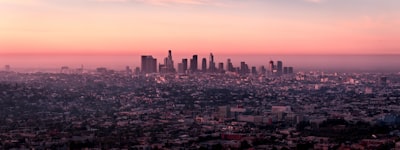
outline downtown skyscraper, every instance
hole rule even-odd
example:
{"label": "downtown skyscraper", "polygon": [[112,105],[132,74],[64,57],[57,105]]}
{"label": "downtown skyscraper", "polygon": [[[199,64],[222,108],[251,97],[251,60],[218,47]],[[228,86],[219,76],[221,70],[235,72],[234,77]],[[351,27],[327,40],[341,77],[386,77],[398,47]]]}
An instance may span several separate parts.
{"label": "downtown skyscraper", "polygon": [[211,52],[210,54],[210,56],[209,60],[210,58],[209,63],[209,72],[215,73],[216,71],[216,65],[214,61],[214,56]]}
{"label": "downtown skyscraper", "polygon": [[145,55],[141,56],[141,73],[157,73],[157,59],[153,58],[153,56],[149,55]]}
{"label": "downtown skyscraper", "polygon": [[193,73],[198,71],[198,55],[193,55],[192,59],[190,59],[190,69],[192,73]]}
{"label": "downtown skyscraper", "polygon": [[159,67],[160,74],[161,73],[175,73],[176,71],[174,67],[174,62],[172,58],[172,51],[170,50],[168,51],[168,55],[164,60],[164,64],[160,64]]}

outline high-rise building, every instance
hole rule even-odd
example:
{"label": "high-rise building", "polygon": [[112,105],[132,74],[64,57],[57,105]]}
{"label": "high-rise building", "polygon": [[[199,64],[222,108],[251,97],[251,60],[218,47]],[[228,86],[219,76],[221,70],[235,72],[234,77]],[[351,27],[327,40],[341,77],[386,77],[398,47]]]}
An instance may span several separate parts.
{"label": "high-rise building", "polygon": [[207,72],[207,63],[206,58],[203,58],[202,61],[202,72]]}
{"label": "high-rise building", "polygon": [[11,70],[11,69],[10,65],[5,65],[5,71],[8,72]]}
{"label": "high-rise building", "polygon": [[211,52],[210,54],[210,58],[208,59],[210,59],[209,66],[209,71],[211,72],[215,72],[216,70],[216,68],[214,60],[214,56]]}
{"label": "high-rise building", "polygon": [[159,64],[159,69],[158,67],[159,73],[167,73],[167,69],[166,65],[163,64]]}
{"label": "high-rise building", "polygon": [[181,73],[185,73],[183,65],[183,63],[178,63],[178,73],[183,74]]}
{"label": "high-rise building", "polygon": [[283,71],[283,65],[282,61],[277,61],[277,69],[276,67],[277,73],[278,75],[282,75]]}
{"label": "high-rise building", "polygon": [[274,65],[274,61],[271,60],[269,63],[269,72],[272,74],[274,74],[275,66]]}
{"label": "high-rise building", "polygon": [[245,62],[241,62],[240,72],[241,74],[245,74],[250,73],[249,67],[248,66]]}
{"label": "high-rise building", "polygon": [[288,67],[284,67],[283,70],[283,74],[288,74]]}
{"label": "high-rise building", "polygon": [[126,73],[128,76],[132,75],[132,69],[128,66],[126,66],[126,70],[125,68]]}
{"label": "high-rise building", "polygon": [[288,67],[288,74],[293,74],[294,72],[294,71],[293,67]]}
{"label": "high-rise building", "polygon": [[160,63],[159,70],[162,73],[175,73],[176,71],[174,67],[174,62],[172,58],[172,52],[170,49],[168,52],[168,56],[164,59],[164,63],[162,66]]}
{"label": "high-rise building", "polygon": [[257,71],[255,66],[253,66],[251,70],[251,72],[253,75],[257,75]]}
{"label": "high-rise building", "polygon": [[183,73],[186,73],[188,69],[188,59],[182,59]]}
{"label": "high-rise building", "polygon": [[219,63],[218,68],[219,72],[224,72],[224,63],[220,62],[222,63]]}
{"label": "high-rise building", "polygon": [[198,70],[198,55],[193,55],[192,59],[190,61],[190,68],[191,72],[197,72]]}
{"label": "high-rise building", "polygon": [[156,73],[157,71],[157,59],[156,59],[149,55],[145,55],[141,56],[141,73]]}
{"label": "high-rise building", "polygon": [[232,72],[236,71],[235,70],[235,68],[234,68],[232,63],[231,60],[232,59],[227,59],[227,71]]}
{"label": "high-rise building", "polygon": [[265,66],[262,66],[261,65],[260,70],[262,74],[266,74],[266,70]]}

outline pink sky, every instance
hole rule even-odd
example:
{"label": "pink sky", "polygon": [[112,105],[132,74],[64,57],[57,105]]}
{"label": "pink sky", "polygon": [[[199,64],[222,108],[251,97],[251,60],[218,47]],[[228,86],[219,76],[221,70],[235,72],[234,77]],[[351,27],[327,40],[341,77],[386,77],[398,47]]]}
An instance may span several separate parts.
{"label": "pink sky", "polygon": [[169,49],[173,49],[175,54],[188,55],[195,53],[204,54],[212,52],[224,55],[258,54],[267,55],[273,54],[284,55],[311,54],[400,54],[400,8],[400,1],[396,0],[256,0],[247,1],[227,0],[0,0],[0,55],[86,54],[90,55],[99,54],[149,54],[158,55],[163,54]]}

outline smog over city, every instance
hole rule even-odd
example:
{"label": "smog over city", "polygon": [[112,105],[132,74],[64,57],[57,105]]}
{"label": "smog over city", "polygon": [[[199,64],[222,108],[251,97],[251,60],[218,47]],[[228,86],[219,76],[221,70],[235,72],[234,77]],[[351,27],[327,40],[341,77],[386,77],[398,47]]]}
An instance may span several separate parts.
{"label": "smog over city", "polygon": [[400,148],[400,1],[396,0],[235,0],[0,0],[0,149],[130,149],[134,150],[175,149],[190,150],[201,149],[210,150],[231,149],[283,150],[368,149],[396,150]]}

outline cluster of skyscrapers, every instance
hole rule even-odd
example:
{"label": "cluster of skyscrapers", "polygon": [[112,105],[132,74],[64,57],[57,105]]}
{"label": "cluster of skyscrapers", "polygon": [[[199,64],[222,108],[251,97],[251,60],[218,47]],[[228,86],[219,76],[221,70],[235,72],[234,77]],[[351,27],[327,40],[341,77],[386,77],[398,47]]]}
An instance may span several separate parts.
{"label": "cluster of skyscrapers", "polygon": [[293,73],[293,67],[289,67],[283,66],[283,62],[281,61],[277,61],[277,63],[275,66],[274,61],[271,60],[269,63],[269,69],[271,74],[276,75],[291,74]]}
{"label": "cluster of skyscrapers", "polygon": [[293,74],[293,67],[284,67],[282,61],[277,61],[276,66],[273,61],[270,61],[269,66],[269,71],[263,66],[258,70],[254,66],[250,68],[245,62],[241,62],[239,67],[235,67],[230,59],[227,60],[226,68],[224,68],[224,63],[222,62],[218,63],[218,66],[214,60],[214,56],[211,52],[208,63],[206,58],[202,58],[201,63],[201,68],[198,68],[199,64],[197,63],[199,62],[198,55],[193,55],[191,59],[183,58],[181,62],[177,64],[178,69],[176,70],[174,66],[174,62],[172,58],[172,50],[168,50],[168,56],[164,60],[164,64],[158,64],[158,70],[157,67],[157,59],[150,55],[145,55],[141,56],[141,68],[140,72],[145,74],[150,73],[178,73],[182,74],[191,73],[218,73],[233,72],[241,74],[265,74],[274,75],[278,76],[286,74]]}

